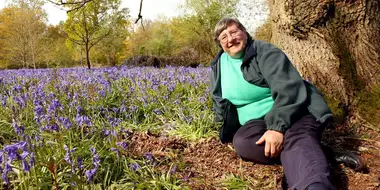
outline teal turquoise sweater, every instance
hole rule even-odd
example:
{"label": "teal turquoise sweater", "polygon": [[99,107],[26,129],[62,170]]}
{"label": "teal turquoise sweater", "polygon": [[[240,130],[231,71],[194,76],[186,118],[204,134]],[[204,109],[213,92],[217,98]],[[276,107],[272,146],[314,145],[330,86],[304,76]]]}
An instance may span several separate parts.
{"label": "teal turquoise sweater", "polygon": [[226,98],[233,104],[237,107],[239,122],[243,126],[247,121],[264,117],[272,108],[274,102],[269,88],[261,87],[252,84],[248,82],[244,79],[241,71],[241,67],[243,58],[234,58],[230,57],[226,52],[221,55],[221,80],[222,98]]}

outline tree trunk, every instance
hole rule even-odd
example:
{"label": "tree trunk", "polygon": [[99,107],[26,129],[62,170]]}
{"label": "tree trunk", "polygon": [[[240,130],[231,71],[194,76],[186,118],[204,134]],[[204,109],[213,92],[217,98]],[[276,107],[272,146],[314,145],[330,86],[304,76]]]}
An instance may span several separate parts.
{"label": "tree trunk", "polygon": [[89,70],[90,68],[91,70],[90,56],[89,57],[90,52],[89,54],[90,50],[89,45],[88,43],[85,44],[86,56],[86,62]]}
{"label": "tree trunk", "polygon": [[346,106],[350,106],[354,101],[356,93],[362,90],[369,90],[373,84],[379,84],[380,78],[380,0],[311,0],[307,1],[299,0],[269,0],[270,16],[272,23],[272,42],[285,51],[303,77],[313,82],[328,95],[338,100]]}

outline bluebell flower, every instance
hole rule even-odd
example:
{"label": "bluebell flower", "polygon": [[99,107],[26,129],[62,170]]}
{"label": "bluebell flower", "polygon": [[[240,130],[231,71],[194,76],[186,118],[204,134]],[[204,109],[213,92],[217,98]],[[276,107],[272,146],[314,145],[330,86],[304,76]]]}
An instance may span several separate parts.
{"label": "bluebell flower", "polygon": [[44,113],[44,109],[42,105],[39,105],[35,106],[34,112],[35,116],[41,117]]}
{"label": "bluebell flower", "polygon": [[125,109],[127,109],[125,105],[123,103],[120,107],[120,111],[121,113],[125,113],[127,110]]}
{"label": "bluebell flower", "polygon": [[73,164],[71,158],[71,152],[67,146],[68,145],[64,145],[64,150],[65,148],[66,153],[64,157],[64,160],[71,165]]}
{"label": "bluebell flower", "polygon": [[105,97],[106,96],[106,92],[102,89],[98,91],[98,93],[101,97]]}
{"label": "bluebell flower", "polygon": [[5,159],[4,156],[5,158],[4,151],[4,150],[1,150],[0,153],[0,165],[4,160]]}
{"label": "bluebell flower", "polygon": [[2,179],[4,184],[7,185],[9,184],[9,180],[7,176],[8,173],[13,170],[13,169],[9,163],[7,162],[6,161],[4,170],[2,174]]}
{"label": "bluebell flower", "polygon": [[172,175],[176,172],[177,168],[177,165],[175,165],[171,168],[170,173]]}
{"label": "bluebell flower", "polygon": [[16,159],[19,159],[20,161],[21,158],[19,154],[18,153],[18,148],[16,144],[12,145],[8,145],[3,148],[3,150],[7,151],[8,158],[11,162],[12,161]]}
{"label": "bluebell flower", "polygon": [[75,119],[76,122],[78,126],[88,126],[92,124],[90,119],[86,116],[83,116],[77,115]]}
{"label": "bluebell flower", "polygon": [[30,171],[30,167],[26,160],[22,160],[22,168],[24,172],[29,172]]}
{"label": "bluebell flower", "polygon": [[110,130],[106,130],[104,127],[102,130],[104,136],[109,136],[110,134]]}
{"label": "bluebell flower", "polygon": [[123,141],[124,142],[118,142],[115,144],[119,146],[124,150],[127,148],[128,144],[129,143],[127,143]]}
{"label": "bluebell flower", "polygon": [[158,115],[162,115],[162,111],[158,108],[156,109],[154,109],[153,112]]}
{"label": "bluebell flower", "polygon": [[149,152],[146,152],[148,153],[145,153],[145,157],[150,161],[151,161],[155,160],[153,159],[153,155]]}
{"label": "bluebell flower", "polygon": [[90,148],[90,150],[93,155],[93,160],[92,158],[93,162],[94,168],[89,170],[87,170],[86,169],[85,174],[87,178],[87,181],[90,182],[93,180],[93,177],[96,173],[99,166],[100,160],[95,148]]}
{"label": "bluebell flower", "polygon": [[54,123],[55,124],[50,125],[49,129],[53,131],[54,131],[58,132],[59,130],[59,129],[58,125]]}
{"label": "bluebell flower", "polygon": [[93,178],[96,173],[98,168],[92,168],[94,169],[87,170],[86,169],[85,174],[87,178],[88,183],[89,182],[92,182],[93,180]]}
{"label": "bluebell flower", "polygon": [[69,118],[65,117],[60,117],[60,120],[63,125],[66,129],[70,129],[72,126],[72,124]]}
{"label": "bluebell flower", "polygon": [[14,99],[21,108],[24,108],[26,104],[24,100],[21,96],[18,96],[15,98]]}
{"label": "bluebell flower", "polygon": [[2,99],[2,105],[4,108],[7,104],[7,96],[4,95]]}
{"label": "bluebell flower", "polygon": [[137,163],[133,163],[135,164],[130,164],[130,168],[135,171],[137,171],[142,167]]}
{"label": "bluebell flower", "polygon": [[119,150],[116,148],[112,148],[109,150],[116,152],[117,157],[119,157]]}
{"label": "bluebell flower", "polygon": [[79,169],[83,169],[84,168],[82,159],[79,157],[77,159],[78,167]]}
{"label": "bluebell flower", "polygon": [[80,113],[84,110],[83,109],[79,104],[76,108],[77,114],[82,114]]}
{"label": "bluebell flower", "polygon": [[14,129],[16,134],[20,136],[24,136],[24,131],[25,129],[23,125],[20,125],[20,126],[13,120],[12,125],[13,129]]}
{"label": "bluebell flower", "polygon": [[20,92],[22,90],[22,86],[19,84],[15,84],[13,87],[13,91],[18,92]]}
{"label": "bluebell flower", "polygon": [[35,158],[34,153],[33,151],[30,155],[30,166],[33,167],[35,162]]}
{"label": "bluebell flower", "polygon": [[61,104],[57,98],[56,98],[52,100],[49,107],[48,111],[49,113],[53,112],[58,109],[62,110],[63,109]]}

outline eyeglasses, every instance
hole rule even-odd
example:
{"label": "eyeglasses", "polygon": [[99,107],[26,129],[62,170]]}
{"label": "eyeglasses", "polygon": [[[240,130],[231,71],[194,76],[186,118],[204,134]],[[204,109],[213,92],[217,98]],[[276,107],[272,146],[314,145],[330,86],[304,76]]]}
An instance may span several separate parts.
{"label": "eyeglasses", "polygon": [[226,32],[219,37],[219,41],[224,44],[227,43],[228,39],[229,39],[228,37],[234,38],[239,35],[241,31],[240,29],[235,29],[237,30],[233,30],[229,32]]}

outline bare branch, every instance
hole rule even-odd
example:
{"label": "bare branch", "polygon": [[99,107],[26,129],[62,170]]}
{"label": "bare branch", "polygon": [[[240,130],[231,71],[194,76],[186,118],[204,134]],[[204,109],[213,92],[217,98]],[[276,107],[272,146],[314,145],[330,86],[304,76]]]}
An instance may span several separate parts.
{"label": "bare branch", "polygon": [[138,17],[136,21],[135,20],[135,24],[138,23],[138,22],[141,18],[141,25],[142,23],[142,18],[143,18],[141,14],[142,8],[142,6],[143,0],[141,0],[140,3],[140,7]]}
{"label": "bare branch", "polygon": [[58,6],[65,6],[69,5],[73,6],[73,7],[66,11],[68,13],[72,11],[74,11],[78,10],[83,7],[88,3],[94,0],[78,0],[70,2],[66,0],[60,0],[56,1],[52,0],[49,0],[47,1]]}

